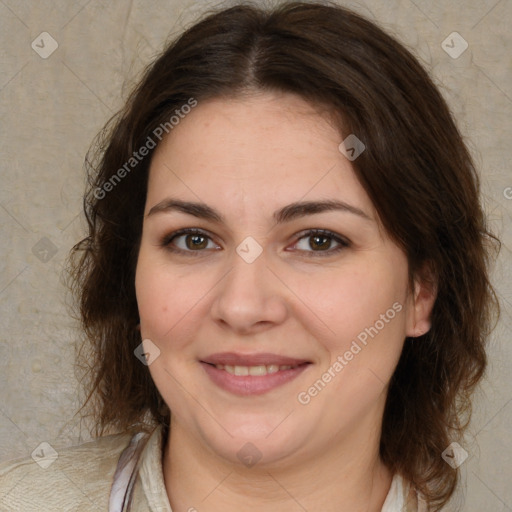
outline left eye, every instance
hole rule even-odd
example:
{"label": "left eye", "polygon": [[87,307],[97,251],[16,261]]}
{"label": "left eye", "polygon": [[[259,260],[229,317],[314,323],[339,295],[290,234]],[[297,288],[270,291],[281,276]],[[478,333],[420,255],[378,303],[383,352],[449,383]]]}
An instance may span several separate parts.
{"label": "left eye", "polygon": [[297,243],[294,245],[294,249],[298,249],[302,251],[311,252],[336,252],[348,246],[349,244],[334,233],[323,231],[312,231],[305,234],[299,238]]}

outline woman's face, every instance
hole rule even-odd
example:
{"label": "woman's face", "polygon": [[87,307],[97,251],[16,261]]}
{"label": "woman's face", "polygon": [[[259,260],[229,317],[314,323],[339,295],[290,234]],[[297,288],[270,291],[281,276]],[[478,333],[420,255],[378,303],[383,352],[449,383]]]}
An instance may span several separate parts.
{"label": "woman's face", "polygon": [[261,463],[297,463],[346,441],[354,446],[373,437],[378,438],[388,383],[397,363],[405,337],[426,333],[432,298],[419,286],[409,292],[407,258],[380,226],[372,203],[356,178],[349,159],[338,149],[342,140],[334,126],[297,96],[261,94],[241,99],[220,99],[199,103],[158,146],[151,164],[142,237],[136,272],[136,291],[145,349],[154,355],[148,370],[172,413],[173,429],[233,463],[261,457]]}

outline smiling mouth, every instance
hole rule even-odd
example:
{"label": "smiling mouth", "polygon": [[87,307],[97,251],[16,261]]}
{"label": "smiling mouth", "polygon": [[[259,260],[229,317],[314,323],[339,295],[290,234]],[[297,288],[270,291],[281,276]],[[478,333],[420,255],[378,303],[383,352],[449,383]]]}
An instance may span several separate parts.
{"label": "smiling mouth", "polygon": [[[246,366],[239,366],[216,364],[218,365],[214,365],[218,370],[223,370],[232,375],[239,376],[264,376],[270,374],[274,374],[280,371],[284,371],[296,368],[301,365],[273,365],[275,364],[268,365]],[[307,363],[301,363],[304,364],[309,364]]]}
{"label": "smiling mouth", "polygon": [[273,356],[271,364],[265,364],[264,359],[270,359],[264,355],[243,357],[224,354],[212,357],[207,361],[200,361],[201,365],[213,383],[224,390],[237,395],[259,395],[270,391],[294,379],[313,363],[307,361]]}

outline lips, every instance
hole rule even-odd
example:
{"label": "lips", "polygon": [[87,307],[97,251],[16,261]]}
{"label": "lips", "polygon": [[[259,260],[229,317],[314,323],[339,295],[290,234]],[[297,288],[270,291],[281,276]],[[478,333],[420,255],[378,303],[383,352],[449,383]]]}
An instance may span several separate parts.
{"label": "lips", "polygon": [[252,354],[216,353],[200,361],[207,374],[214,383],[221,388],[234,394],[245,396],[262,394],[274,389],[294,379],[309,366],[310,361],[268,353]]}

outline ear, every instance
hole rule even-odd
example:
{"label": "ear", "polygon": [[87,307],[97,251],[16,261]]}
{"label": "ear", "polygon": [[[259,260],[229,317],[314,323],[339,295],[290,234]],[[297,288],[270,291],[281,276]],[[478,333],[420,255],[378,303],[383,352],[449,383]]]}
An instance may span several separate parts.
{"label": "ear", "polygon": [[437,295],[437,282],[429,264],[425,264],[424,266],[414,279],[414,289],[410,298],[409,309],[407,320],[406,331],[406,337],[418,337],[427,333],[431,327],[431,314]]}

